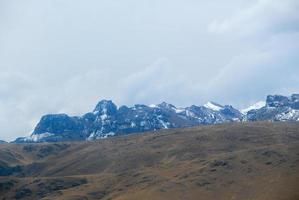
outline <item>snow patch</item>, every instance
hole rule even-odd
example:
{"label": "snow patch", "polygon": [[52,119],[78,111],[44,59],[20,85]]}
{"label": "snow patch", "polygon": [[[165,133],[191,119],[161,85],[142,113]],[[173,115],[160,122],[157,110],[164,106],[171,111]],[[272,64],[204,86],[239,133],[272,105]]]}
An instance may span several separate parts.
{"label": "snow patch", "polygon": [[168,129],[169,128],[168,125],[169,123],[164,121],[162,118],[164,117],[161,115],[160,114],[157,118],[160,123],[163,127],[164,129]]}
{"label": "snow patch", "polygon": [[247,114],[250,110],[256,110],[261,108],[265,106],[266,104],[266,102],[264,101],[260,101],[252,105],[247,108],[241,110],[242,115],[243,114]]}
{"label": "snow patch", "polygon": [[140,124],[140,126],[144,127],[146,124],[146,122],[145,121],[141,121]]}
{"label": "snow patch", "polygon": [[212,102],[208,102],[203,106],[205,107],[215,111],[220,111],[223,107],[220,105]]}
{"label": "snow patch", "polygon": [[164,129],[168,129],[168,124],[163,121],[164,120],[159,119],[159,121],[162,125]]}
{"label": "snow patch", "polygon": [[100,116],[100,117],[102,121],[108,118],[107,114],[106,113]]}
{"label": "snow patch", "polygon": [[290,110],[284,113],[277,115],[277,117],[276,118],[281,121],[298,121],[299,119],[299,110],[290,109]]}
{"label": "snow patch", "polygon": [[86,140],[89,141],[94,140],[95,136],[95,132],[92,132]]}
{"label": "snow patch", "polygon": [[185,109],[183,108],[176,108],[175,111],[177,113],[181,113],[185,111]]}
{"label": "snow patch", "polygon": [[24,138],[23,140],[26,142],[38,142],[45,138],[49,137],[53,135],[54,135],[54,134],[46,132],[45,133],[39,134],[33,134],[30,136]]}
{"label": "snow patch", "polygon": [[104,133],[100,132],[102,131],[98,131],[96,132],[92,132],[88,138],[85,140],[90,141],[100,139],[104,139],[110,137],[115,136],[115,133],[114,132]]}
{"label": "snow patch", "polygon": [[111,132],[107,133],[101,137],[102,139],[110,137],[115,136],[115,133],[114,132]]}
{"label": "snow patch", "polygon": [[192,112],[188,110],[186,110],[186,116],[189,117],[193,117],[193,118],[197,116]]}
{"label": "snow patch", "polygon": [[131,126],[132,128],[136,127],[136,124],[133,122],[131,122]]}

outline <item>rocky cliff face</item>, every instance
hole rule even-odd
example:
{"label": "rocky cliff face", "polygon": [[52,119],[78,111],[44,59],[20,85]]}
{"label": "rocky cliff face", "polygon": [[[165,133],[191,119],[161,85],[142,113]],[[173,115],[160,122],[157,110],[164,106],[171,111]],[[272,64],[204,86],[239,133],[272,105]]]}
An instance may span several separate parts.
{"label": "rocky cliff face", "polygon": [[287,97],[279,95],[271,95],[267,96],[266,102],[265,106],[259,109],[252,110],[247,112],[247,114],[244,118],[245,120],[250,121],[261,121],[265,120],[276,121],[298,121],[299,119],[299,94],[294,94],[290,97]]}
{"label": "rocky cliff face", "polygon": [[299,95],[294,93],[291,97],[287,97],[279,95],[271,95],[267,96],[266,102],[265,106],[251,109],[242,114],[240,111],[229,105],[223,106],[213,102],[209,102],[203,106],[198,106],[194,105],[184,108],[178,108],[171,104],[164,102],[160,104],[148,106],[139,104],[132,107],[122,106],[118,108],[111,100],[103,100],[98,103],[93,111],[82,116],[78,117],[71,117],[65,114],[47,115],[42,117],[31,136],[19,138],[14,141],[19,143],[26,142],[47,142],[66,141],[89,140],[93,140],[115,136],[136,133],[141,133],[147,131],[153,131],[163,129],[189,127],[199,125],[217,124],[229,122],[252,121],[262,121],[266,120],[275,121],[299,121]]}

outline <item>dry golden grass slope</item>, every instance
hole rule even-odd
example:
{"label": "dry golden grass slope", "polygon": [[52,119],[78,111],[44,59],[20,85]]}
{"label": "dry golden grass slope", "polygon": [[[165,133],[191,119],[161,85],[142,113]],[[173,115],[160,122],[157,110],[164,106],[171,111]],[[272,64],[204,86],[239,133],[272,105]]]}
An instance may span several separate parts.
{"label": "dry golden grass slope", "polygon": [[299,123],[279,123],[259,122],[257,123],[242,123],[228,124],[162,131],[151,134],[135,135],[113,138],[92,142],[81,142],[46,144],[27,144],[23,145],[5,144],[0,144],[0,173],[10,172],[12,174],[0,177],[0,200],[21,199],[36,199],[53,200],[57,199],[82,200],[95,199],[112,200],[177,200],[244,200],[299,200]]}

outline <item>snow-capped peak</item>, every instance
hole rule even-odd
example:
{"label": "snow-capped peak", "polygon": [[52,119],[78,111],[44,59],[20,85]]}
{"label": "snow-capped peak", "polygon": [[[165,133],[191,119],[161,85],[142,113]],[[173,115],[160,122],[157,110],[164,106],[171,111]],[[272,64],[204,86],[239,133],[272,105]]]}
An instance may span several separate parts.
{"label": "snow-capped peak", "polygon": [[150,104],[149,107],[152,108],[156,108],[158,106],[154,104]]}
{"label": "snow-capped peak", "polygon": [[184,108],[176,108],[175,111],[177,113],[182,113],[187,110]]}
{"label": "snow-capped peak", "polygon": [[157,105],[157,106],[161,108],[172,109],[174,110],[176,107],[174,105],[164,102],[161,103]]}
{"label": "snow-capped peak", "polygon": [[266,102],[264,101],[260,101],[252,105],[247,108],[241,110],[242,115],[243,114],[247,114],[247,112],[251,111],[249,110],[254,110],[259,109],[265,106],[266,104]]}
{"label": "snow-capped peak", "polygon": [[216,103],[212,102],[208,102],[203,106],[205,107],[215,111],[219,111],[224,107]]}

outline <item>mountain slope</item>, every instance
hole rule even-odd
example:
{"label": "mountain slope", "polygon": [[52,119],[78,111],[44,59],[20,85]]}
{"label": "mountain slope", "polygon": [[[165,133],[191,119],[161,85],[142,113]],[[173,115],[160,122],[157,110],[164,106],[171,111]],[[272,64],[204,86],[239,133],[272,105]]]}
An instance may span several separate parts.
{"label": "mountain slope", "polygon": [[241,113],[245,115],[250,111],[253,110],[257,110],[265,106],[266,104],[266,102],[262,101],[260,101],[252,105],[247,108],[241,110]]}
{"label": "mountain slope", "polygon": [[159,131],[154,134],[137,134],[124,137],[116,137],[98,141],[86,142],[51,143],[33,144],[6,144],[0,145],[0,167],[7,169],[7,175],[0,177],[0,197],[7,199],[66,199],[101,199],[105,200],[112,199],[132,200],[136,199],[182,199],[191,200],[196,199],[215,200],[244,199],[267,200],[297,200],[299,196],[298,186],[299,182],[299,123],[281,123],[257,122],[255,123],[236,123]]}
{"label": "mountain slope", "polygon": [[259,109],[255,109],[247,112],[247,115],[245,116],[245,120],[250,121],[260,121],[264,120],[277,121],[299,121],[299,95],[294,93],[291,97],[287,97],[279,95],[271,95],[267,96],[266,105],[263,107]]}
{"label": "mountain slope", "polygon": [[18,138],[15,142],[19,143],[26,142],[46,142],[69,141],[92,140],[121,135],[125,135],[133,133],[159,130],[162,129],[177,128],[195,126],[201,124],[214,124],[227,122],[240,121],[242,120],[242,114],[231,106],[221,106],[221,109],[216,111],[204,106],[197,106],[193,105],[186,108],[177,108],[173,105],[164,102],[158,105],[147,106],[138,104],[132,107],[122,106],[119,109],[111,100],[103,100],[98,103],[93,111],[80,117],[71,117],[65,114],[56,114],[46,115],[42,117],[31,136],[22,138]]}

